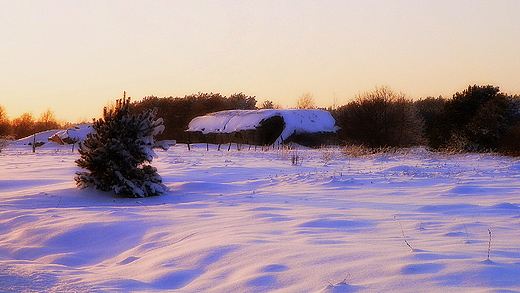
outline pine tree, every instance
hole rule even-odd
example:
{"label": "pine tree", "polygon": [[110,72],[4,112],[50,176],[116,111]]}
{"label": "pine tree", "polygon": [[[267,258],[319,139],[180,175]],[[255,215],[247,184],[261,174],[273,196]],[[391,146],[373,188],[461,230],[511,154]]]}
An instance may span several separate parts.
{"label": "pine tree", "polygon": [[103,117],[92,124],[95,132],[90,134],[80,147],[79,152],[81,156],[76,162],[78,166],[90,172],[76,172],[75,180],[78,187],[83,188],[91,186],[104,191],[112,190],[117,194],[127,197],[143,197],[159,195],[167,191],[167,187],[163,185],[161,176],[157,173],[157,169],[149,164],[155,155],[152,149],[154,141],[154,136],[164,130],[163,119],[155,119],[155,112],[151,110],[145,111],[138,115],[129,113],[130,99],[124,98],[116,101],[116,105],[113,109],[104,108]]}

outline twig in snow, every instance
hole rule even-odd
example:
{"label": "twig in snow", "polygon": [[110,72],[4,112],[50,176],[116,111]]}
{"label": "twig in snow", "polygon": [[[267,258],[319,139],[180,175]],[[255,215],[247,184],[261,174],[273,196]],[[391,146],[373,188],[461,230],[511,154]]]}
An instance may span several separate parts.
{"label": "twig in snow", "polygon": [[491,246],[492,234],[490,229],[488,229],[489,236],[488,249],[487,260],[490,260],[490,254]]}
{"label": "twig in snow", "polygon": [[137,200],[136,204],[140,204],[144,206],[150,213],[151,211],[148,207],[148,206],[143,204],[142,202],[138,201]]}
{"label": "twig in snow", "polygon": [[466,237],[466,242],[465,242],[466,244],[470,243],[468,230],[467,229],[465,222],[460,219],[458,219],[463,225],[465,231]]}
{"label": "twig in snow", "polygon": [[414,251],[414,249],[409,243],[406,239],[406,238],[403,227],[402,226],[401,222],[397,218],[395,214],[394,217],[394,221],[395,219],[398,223],[400,227],[402,233],[403,239],[407,246],[413,251]]}
{"label": "twig in snow", "polygon": [[327,282],[329,283],[329,287],[335,287],[343,285],[348,285],[347,280],[351,278],[351,274],[349,273],[342,281],[336,284],[333,284],[332,281]]}

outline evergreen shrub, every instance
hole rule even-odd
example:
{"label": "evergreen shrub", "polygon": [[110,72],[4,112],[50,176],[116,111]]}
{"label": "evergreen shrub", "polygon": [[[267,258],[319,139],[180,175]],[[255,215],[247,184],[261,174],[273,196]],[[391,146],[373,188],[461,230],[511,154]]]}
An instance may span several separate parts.
{"label": "evergreen shrub", "polygon": [[80,158],[75,163],[80,167],[89,171],[87,172],[76,172],[75,180],[78,187],[83,188],[91,186],[104,191],[112,191],[124,197],[143,197],[159,195],[169,190],[162,182],[161,176],[157,173],[157,169],[150,165],[155,154],[152,148],[154,141],[154,136],[165,129],[161,118],[156,119],[154,110],[145,111],[140,114],[131,114],[129,110],[129,99],[121,99],[116,102],[116,107],[109,109],[105,107],[103,117],[93,123],[94,132],[89,134],[86,140],[79,147]]}

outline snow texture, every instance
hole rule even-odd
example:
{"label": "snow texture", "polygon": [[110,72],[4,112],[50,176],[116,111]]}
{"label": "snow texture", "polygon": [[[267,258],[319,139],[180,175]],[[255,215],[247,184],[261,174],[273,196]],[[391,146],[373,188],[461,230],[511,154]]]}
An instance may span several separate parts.
{"label": "snow texture", "polygon": [[[289,292],[520,292],[520,163],[518,159],[488,154],[440,155],[421,149],[412,149],[393,154],[378,154],[357,158],[344,156],[341,149],[264,150],[260,148],[222,151],[211,145],[208,152],[205,144],[192,145],[191,151],[181,144],[159,152],[154,163],[170,191],[160,196],[135,199],[116,197],[112,194],[90,189],[77,189],[72,178],[79,169],[74,162],[80,156],[66,145],[46,144],[33,153],[28,145],[9,145],[0,154],[0,197],[0,292]],[[296,155],[301,158],[299,165],[293,165],[290,158]]]}
{"label": "snow texture", "polygon": [[199,131],[205,134],[212,133],[230,133],[243,130],[253,130],[261,126],[261,122],[271,117],[278,116],[282,117],[285,123],[284,128],[280,136],[274,143],[276,145],[281,143],[293,134],[305,133],[328,132],[334,132],[339,129],[335,125],[335,121],[328,111],[311,109],[290,109],[286,110],[268,109],[262,109],[260,110],[233,110],[217,112],[194,118],[189,124],[187,131]]}

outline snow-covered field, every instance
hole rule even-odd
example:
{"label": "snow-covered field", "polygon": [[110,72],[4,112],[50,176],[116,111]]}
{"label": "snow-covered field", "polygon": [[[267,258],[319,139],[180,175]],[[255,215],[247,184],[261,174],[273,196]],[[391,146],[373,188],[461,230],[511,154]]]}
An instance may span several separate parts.
{"label": "snow-covered field", "polygon": [[[157,151],[158,157],[154,162],[170,191],[159,197],[136,199],[117,198],[111,193],[76,189],[73,179],[78,155],[68,146],[47,145],[32,153],[29,146],[11,146],[0,153],[0,292],[385,292],[520,292],[520,160],[500,156],[476,154],[447,156],[416,149],[396,154],[379,154],[361,158],[345,158],[340,149],[298,150],[227,149],[217,150],[215,146],[195,145],[190,152],[183,144],[166,151]],[[298,156],[298,165],[291,164]]]}

